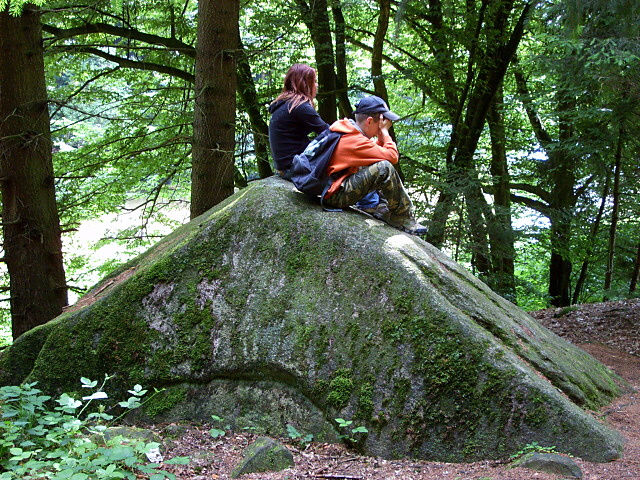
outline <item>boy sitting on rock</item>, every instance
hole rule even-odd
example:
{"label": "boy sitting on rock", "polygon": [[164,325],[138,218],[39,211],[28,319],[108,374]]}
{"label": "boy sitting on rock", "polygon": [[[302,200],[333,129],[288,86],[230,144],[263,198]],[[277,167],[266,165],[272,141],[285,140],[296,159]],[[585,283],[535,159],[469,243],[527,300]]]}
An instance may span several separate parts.
{"label": "boy sitting on rock", "polygon": [[367,194],[377,190],[382,198],[375,215],[390,225],[410,234],[423,235],[427,233],[427,229],[416,221],[413,215],[413,205],[393,164],[398,162],[399,156],[397,148],[388,131],[393,121],[398,120],[399,116],[389,110],[385,102],[377,96],[364,97],[355,107],[355,120],[347,119],[338,120],[331,125],[330,129],[343,134],[331,158],[327,171],[335,179],[324,197],[323,205],[339,208],[345,208],[355,204]]}

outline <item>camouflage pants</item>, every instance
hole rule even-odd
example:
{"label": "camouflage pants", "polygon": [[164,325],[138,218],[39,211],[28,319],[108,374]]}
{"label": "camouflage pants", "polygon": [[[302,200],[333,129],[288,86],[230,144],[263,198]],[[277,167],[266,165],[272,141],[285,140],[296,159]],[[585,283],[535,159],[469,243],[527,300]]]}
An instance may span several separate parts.
{"label": "camouflage pants", "polygon": [[324,200],[323,204],[337,208],[344,208],[356,204],[363,196],[372,191],[378,190],[381,195],[387,203],[389,211],[387,215],[383,216],[382,220],[397,228],[411,228],[416,222],[412,213],[413,207],[410,199],[397,172],[391,163],[385,160],[361,168],[355,173],[346,178],[339,189],[329,198]]}

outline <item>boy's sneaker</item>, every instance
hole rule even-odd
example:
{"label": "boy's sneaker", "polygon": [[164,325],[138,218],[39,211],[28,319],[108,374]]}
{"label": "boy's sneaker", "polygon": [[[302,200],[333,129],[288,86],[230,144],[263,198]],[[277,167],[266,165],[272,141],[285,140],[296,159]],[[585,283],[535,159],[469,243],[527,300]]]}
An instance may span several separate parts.
{"label": "boy's sneaker", "polygon": [[371,215],[375,218],[379,219],[383,219],[385,217],[389,215],[389,211],[388,207],[386,203],[381,202],[376,206],[374,207],[361,209],[362,211]]}
{"label": "boy's sneaker", "polygon": [[412,225],[408,227],[402,227],[401,230],[406,233],[413,235],[421,236],[422,235],[426,235],[428,231],[427,227],[424,226],[416,222]]}

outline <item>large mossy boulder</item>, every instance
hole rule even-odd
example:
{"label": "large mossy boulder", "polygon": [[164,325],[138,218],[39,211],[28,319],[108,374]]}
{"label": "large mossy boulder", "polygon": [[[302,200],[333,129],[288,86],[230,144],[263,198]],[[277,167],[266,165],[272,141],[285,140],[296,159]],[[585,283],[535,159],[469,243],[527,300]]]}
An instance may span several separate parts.
{"label": "large mossy boulder", "polygon": [[356,211],[328,213],[280,179],[270,178],[253,184],[181,228],[101,282],[70,311],[21,337],[0,359],[0,379],[5,383],[37,380],[44,391],[78,391],[80,376],[99,379],[106,373],[114,376],[111,387],[123,394],[135,384],[166,389],[143,409],[148,418],[210,421],[212,413],[239,428],[252,427],[266,433],[283,433],[287,424],[320,440],[337,437],[335,417],[343,417],[370,431],[358,444],[364,453],[390,458],[406,456],[450,462],[505,457],[534,442],[593,461],[608,461],[621,455],[622,438],[587,412],[608,403],[626,388],[623,381],[585,352],[548,331],[520,309],[499,296],[436,248]]}

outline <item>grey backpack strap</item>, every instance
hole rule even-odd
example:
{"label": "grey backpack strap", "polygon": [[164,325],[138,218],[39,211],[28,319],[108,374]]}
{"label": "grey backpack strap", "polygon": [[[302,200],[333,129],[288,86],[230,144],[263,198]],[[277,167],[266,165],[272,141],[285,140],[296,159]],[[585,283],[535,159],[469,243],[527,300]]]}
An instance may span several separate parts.
{"label": "grey backpack strap", "polygon": [[333,179],[330,179],[330,180],[325,187],[320,197],[320,202],[322,207],[324,211],[331,212],[342,212],[343,210],[339,208],[329,208],[324,206],[324,197],[327,192],[331,186],[333,182]]}

